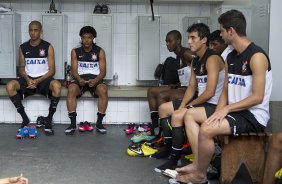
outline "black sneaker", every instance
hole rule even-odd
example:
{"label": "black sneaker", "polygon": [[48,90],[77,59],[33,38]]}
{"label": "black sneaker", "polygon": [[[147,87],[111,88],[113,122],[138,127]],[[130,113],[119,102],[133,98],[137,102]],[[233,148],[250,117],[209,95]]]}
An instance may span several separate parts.
{"label": "black sneaker", "polygon": [[44,130],[46,136],[49,136],[54,135],[54,130],[52,129],[52,125],[50,121],[50,123],[45,121],[45,125]]}
{"label": "black sneaker", "polygon": [[71,125],[72,126],[70,126],[66,129],[65,130],[65,134],[68,135],[73,135],[75,133],[76,129],[76,127],[75,127]]}
{"label": "black sneaker", "polygon": [[150,156],[150,158],[154,158],[159,159],[168,158],[170,156],[171,150],[171,146],[169,146],[165,145],[165,146],[160,148],[158,152]]}
{"label": "black sneaker", "polygon": [[42,116],[38,116],[36,122],[36,127],[38,128],[46,126],[45,125],[45,118]]}
{"label": "black sneaker", "polygon": [[107,131],[103,125],[102,125],[98,127],[97,126],[96,124],[96,131],[101,134],[106,134],[107,132]]}
{"label": "black sneaker", "polygon": [[177,166],[177,161],[175,160],[169,159],[167,162],[159,166],[154,169],[156,172],[160,173],[167,169],[169,169],[174,170]]}

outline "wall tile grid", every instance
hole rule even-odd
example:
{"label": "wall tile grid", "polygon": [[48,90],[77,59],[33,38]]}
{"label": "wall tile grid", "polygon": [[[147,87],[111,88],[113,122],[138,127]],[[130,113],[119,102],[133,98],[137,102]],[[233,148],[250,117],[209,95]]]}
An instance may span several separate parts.
{"label": "wall tile grid", "polygon": [[[119,74],[119,85],[138,85],[138,81],[136,81],[137,59],[137,15],[151,15],[151,10],[149,4],[134,4],[130,5],[122,4],[109,4],[111,14],[113,15],[114,25],[113,29],[114,37],[114,48],[113,53],[114,71]],[[173,53],[169,53],[166,48],[165,39],[167,32],[173,29],[183,31],[182,18],[185,16],[210,16],[210,5],[193,4],[187,5],[183,4],[175,5],[162,4],[160,5],[154,5],[154,9],[155,15],[161,16],[161,40],[160,44],[161,52],[161,57],[160,62],[164,61],[166,57],[173,56]],[[104,119],[105,122],[110,123],[150,122],[150,116],[148,106],[146,99],[130,99],[124,98],[120,99],[114,98],[110,98],[108,106],[107,115]],[[56,8],[68,16],[68,21],[67,49],[68,61],[70,63],[70,55],[71,49],[79,45],[79,31],[81,27],[88,24],[89,20],[89,16],[93,11],[95,3],[87,1],[73,1],[69,0],[60,4],[56,3]],[[7,7],[12,7],[12,9],[21,15],[21,28],[22,42],[29,40],[28,29],[28,25],[31,20],[37,20],[41,21],[41,14],[49,9],[49,1],[30,0],[26,1],[15,0],[9,1],[3,0],[0,5]],[[26,111],[32,121],[35,121],[38,115],[48,115],[49,101],[32,97],[23,101]],[[77,111],[78,115],[77,120],[78,122],[87,120],[92,122],[96,121],[97,105],[97,100],[82,99],[78,101]],[[4,98],[0,100],[0,122],[20,122],[21,118],[8,98]],[[66,102],[63,98],[58,105],[57,111],[54,116],[55,123],[68,123],[69,119],[67,115]]]}

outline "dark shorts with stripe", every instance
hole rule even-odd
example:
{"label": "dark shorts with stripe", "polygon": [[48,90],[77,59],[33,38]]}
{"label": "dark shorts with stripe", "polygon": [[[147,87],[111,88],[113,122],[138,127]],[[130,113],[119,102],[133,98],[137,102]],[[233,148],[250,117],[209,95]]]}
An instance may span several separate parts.
{"label": "dark shorts with stripe", "polygon": [[[243,133],[260,133],[264,132],[265,126],[264,126],[259,123],[251,112],[247,110],[243,110],[243,111],[234,112],[228,113],[228,115],[224,118],[226,118],[229,124],[231,129],[231,133],[233,136],[237,136]],[[217,107],[213,107],[205,106],[206,113],[207,117],[209,117],[215,112],[215,108]]]}
{"label": "dark shorts with stripe", "polygon": [[[78,85],[80,89],[80,94],[76,97],[79,98],[87,91],[89,91],[91,95],[95,98],[98,98],[98,96],[95,92],[98,85],[100,84],[104,84],[103,80],[99,80],[101,81],[98,81],[96,85],[92,87],[89,87],[87,82],[85,85],[86,86],[80,86],[78,81],[74,81],[71,83],[74,83]],[[98,76],[97,75],[89,74],[84,74],[79,76],[86,81],[91,80],[89,79],[94,79]]]}
{"label": "dark shorts with stripe", "polygon": [[[35,89],[31,89],[27,88],[27,81],[23,78],[22,77],[18,79],[18,81],[20,85],[20,90],[18,92],[22,99],[27,98],[25,97],[31,96],[35,94],[41,94],[45,96],[50,99],[52,96],[52,91],[48,89],[52,80],[53,82],[54,78],[50,77],[51,78],[47,78],[40,83],[39,83]],[[32,77],[28,77],[34,80],[39,78],[41,77],[36,77],[34,78]]]}

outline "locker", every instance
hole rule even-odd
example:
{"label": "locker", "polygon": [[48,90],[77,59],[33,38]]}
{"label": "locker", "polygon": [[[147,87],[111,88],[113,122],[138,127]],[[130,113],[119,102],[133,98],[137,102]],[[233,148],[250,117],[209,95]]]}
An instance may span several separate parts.
{"label": "locker", "polygon": [[107,69],[107,73],[105,77],[105,79],[113,79],[113,57],[112,59],[113,53],[112,54],[113,48],[113,26],[112,15],[105,15],[93,14],[91,15],[90,16],[90,25],[94,27],[97,32],[96,44],[102,48],[104,49],[106,56],[106,60],[107,66],[106,64]]}
{"label": "locker", "polygon": [[20,21],[20,15],[13,12],[8,12],[10,13],[0,13],[0,66],[0,78],[15,78],[17,74],[17,69],[16,69],[18,61],[18,50],[21,40]]}
{"label": "locker", "polygon": [[42,19],[43,33],[42,38],[50,43],[51,43],[54,48],[55,54],[55,58],[56,72],[54,78],[57,79],[64,79],[64,70],[65,70],[64,66],[64,62],[67,61],[67,24],[66,26],[67,19],[66,15],[60,14],[42,14]]}
{"label": "locker", "polygon": [[185,47],[188,47],[188,33],[187,31],[188,27],[195,23],[203,23],[209,26],[209,18],[207,17],[189,17],[187,16],[182,19],[183,25],[182,41],[182,45]]}
{"label": "locker", "polygon": [[155,20],[153,21],[151,16],[138,16],[138,53],[137,76],[137,80],[155,80],[154,76],[154,72],[157,66],[160,62],[160,18],[159,16],[155,16]]}

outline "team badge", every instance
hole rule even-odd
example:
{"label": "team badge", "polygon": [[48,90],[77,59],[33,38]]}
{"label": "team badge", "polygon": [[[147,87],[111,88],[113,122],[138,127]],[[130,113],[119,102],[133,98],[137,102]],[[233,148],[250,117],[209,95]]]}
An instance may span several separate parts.
{"label": "team badge", "polygon": [[243,61],[242,69],[242,73],[245,73],[247,71],[247,67],[248,61]]}
{"label": "team badge", "polygon": [[204,64],[201,64],[200,73],[201,74],[205,73],[204,72]]}
{"label": "team badge", "polygon": [[92,54],[91,60],[92,59],[94,61],[98,60],[97,59],[97,55],[96,54]]}
{"label": "team badge", "polygon": [[41,57],[45,56],[45,50],[43,49],[39,49],[39,54]]}

